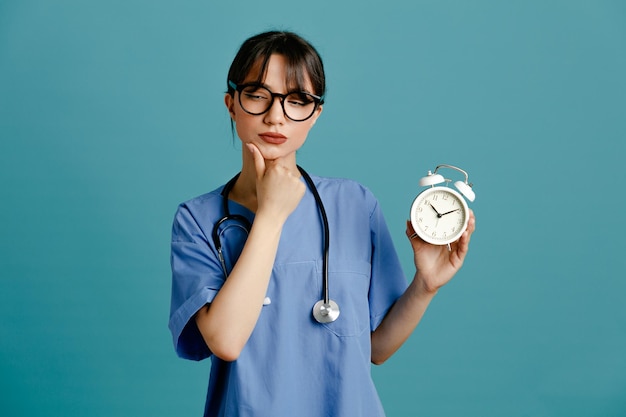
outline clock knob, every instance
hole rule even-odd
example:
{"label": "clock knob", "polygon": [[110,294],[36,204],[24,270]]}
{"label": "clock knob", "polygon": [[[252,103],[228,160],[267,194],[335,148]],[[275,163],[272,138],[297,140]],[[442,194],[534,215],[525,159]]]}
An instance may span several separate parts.
{"label": "clock knob", "polygon": [[461,194],[471,202],[475,201],[475,194],[470,185],[462,181],[455,181],[454,186],[458,189]]}
{"label": "clock knob", "polygon": [[445,179],[442,175],[438,174],[433,174],[429,171],[427,176],[423,177],[419,180],[419,185],[422,186],[429,186],[441,183],[445,181]]}

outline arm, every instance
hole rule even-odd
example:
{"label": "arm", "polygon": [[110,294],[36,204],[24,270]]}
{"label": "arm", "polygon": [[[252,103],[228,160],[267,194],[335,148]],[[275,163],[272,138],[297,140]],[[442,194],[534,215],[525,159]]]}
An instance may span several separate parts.
{"label": "arm", "polygon": [[[380,364],[387,360],[408,338],[420,321],[439,288],[448,283],[461,267],[468,251],[471,235],[475,229],[475,218],[472,212],[467,229],[458,242],[454,243],[450,252],[446,246],[437,246],[426,243],[418,237],[410,238],[411,243],[414,253],[414,259],[416,270],[413,280],[405,292],[392,307],[376,330],[371,334],[372,346],[372,363]],[[408,221],[406,233],[409,237],[415,232]]]}
{"label": "arm", "polygon": [[305,185],[278,161],[273,161],[266,166],[263,158],[257,148],[252,146],[250,150],[253,154],[256,170],[257,209],[254,221],[247,240],[240,256],[224,284],[211,303],[200,310],[196,315],[197,326],[211,352],[222,359],[229,361],[236,360],[250,336],[260,315],[270,278],[283,226],[288,216],[295,208],[304,194]]}

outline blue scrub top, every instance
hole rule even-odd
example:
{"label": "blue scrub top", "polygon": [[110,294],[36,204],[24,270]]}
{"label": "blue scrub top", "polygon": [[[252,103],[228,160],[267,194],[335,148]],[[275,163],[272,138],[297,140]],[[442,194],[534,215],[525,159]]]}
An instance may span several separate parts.
{"label": "blue scrub top", "polygon": [[[236,361],[225,362],[211,354],[195,325],[194,314],[213,299],[225,280],[211,235],[214,224],[223,216],[221,188],[179,205],[173,224],[171,258],[173,276],[170,320],[169,324],[177,354],[186,359],[199,360],[210,357],[212,361],[206,404],[205,416],[247,416],[270,415],[274,417],[366,416],[381,417],[384,413],[370,374],[371,352],[370,332],[377,327],[388,310],[406,288],[407,284],[389,232],[377,201],[370,191],[353,180],[312,177],[326,209],[330,229],[329,282],[330,298],[338,302],[341,312],[336,322],[320,324],[312,317],[312,307],[322,296],[323,225],[313,194],[309,189],[284,225],[267,293],[269,304],[264,306],[252,335]],[[238,221],[230,221],[220,230],[229,272],[242,250],[246,235]],[[229,200],[230,213],[244,215],[252,222],[255,214]]]}

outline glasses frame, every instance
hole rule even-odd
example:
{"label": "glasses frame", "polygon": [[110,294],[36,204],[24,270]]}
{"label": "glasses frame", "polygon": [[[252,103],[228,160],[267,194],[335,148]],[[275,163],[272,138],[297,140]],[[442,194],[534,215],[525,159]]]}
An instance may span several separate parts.
{"label": "glasses frame", "polygon": [[[263,85],[259,83],[249,83],[238,85],[228,79],[228,84],[231,88],[239,93],[239,97],[238,100],[241,107],[246,113],[253,115],[261,115],[266,113],[270,110],[274,103],[275,98],[279,98],[279,100],[283,113],[286,118],[295,122],[302,122],[311,118],[315,113],[315,112],[324,101],[324,96],[318,96],[308,92],[297,90],[291,91],[285,94],[275,93],[273,92]],[[241,102],[241,94],[244,89],[251,86],[263,88],[269,92],[271,96],[271,100],[266,110],[262,112],[256,113],[246,110]],[[312,98],[315,104],[313,109],[310,115],[303,119],[295,119],[289,116],[285,110],[284,102],[286,97],[294,93],[297,94],[304,94]]]}

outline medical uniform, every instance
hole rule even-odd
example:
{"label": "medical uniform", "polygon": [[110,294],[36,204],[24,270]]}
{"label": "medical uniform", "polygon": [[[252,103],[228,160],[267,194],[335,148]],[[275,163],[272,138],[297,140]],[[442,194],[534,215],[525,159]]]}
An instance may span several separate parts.
{"label": "medical uniform", "polygon": [[[198,360],[210,357],[212,361],[206,404],[205,416],[225,416],[320,417],[324,416],[381,417],[384,413],[370,374],[371,354],[370,332],[377,327],[388,310],[406,288],[407,283],[378,203],[369,190],[353,181],[312,176],[325,207],[330,230],[329,267],[329,297],[338,303],[341,313],[336,321],[320,325],[312,316],[312,307],[322,296],[323,225],[318,207],[309,188],[284,225],[262,312],[250,338],[236,361],[225,362],[211,354],[197,328],[193,315],[206,304],[210,303],[226,280],[211,237],[213,227],[223,215],[221,188],[180,205],[173,224],[171,261],[173,274],[170,326],[176,351],[183,358]],[[238,221],[229,221],[219,229],[229,272],[242,250],[247,235]],[[229,201],[230,214],[241,214],[253,222],[254,214],[239,204]]]}

